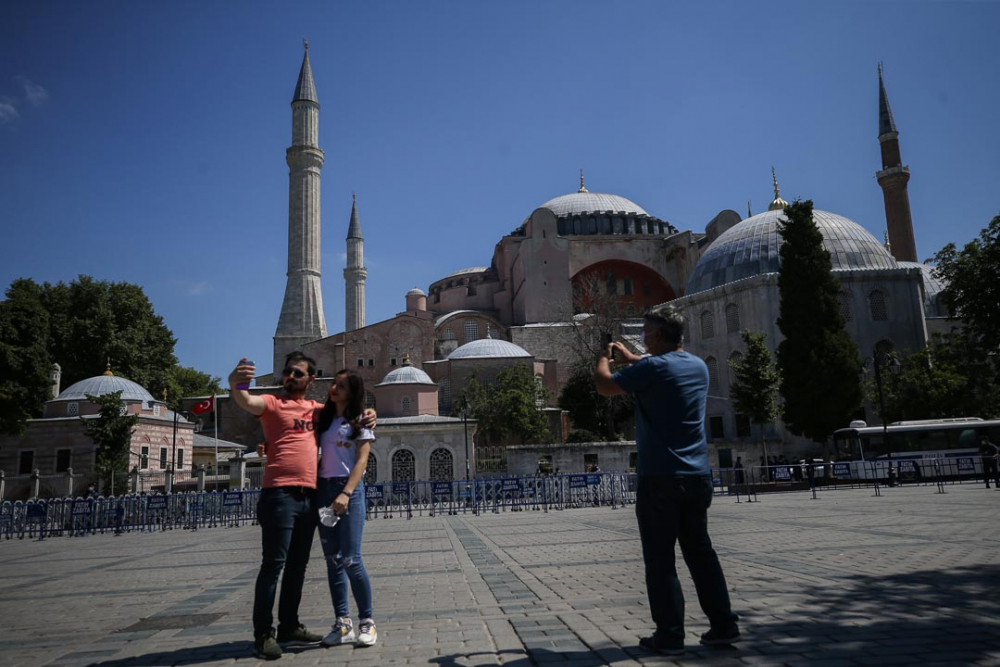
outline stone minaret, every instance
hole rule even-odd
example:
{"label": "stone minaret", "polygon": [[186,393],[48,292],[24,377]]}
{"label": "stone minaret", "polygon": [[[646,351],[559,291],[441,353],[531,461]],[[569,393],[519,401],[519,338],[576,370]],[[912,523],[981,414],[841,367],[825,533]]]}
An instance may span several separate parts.
{"label": "stone minaret", "polygon": [[365,283],[367,272],[363,260],[363,238],[356,203],[354,196],[347,238],[347,266],[344,270],[346,292],[345,303],[345,331],[351,331],[365,327],[366,310],[365,299]]}
{"label": "stone minaret", "polygon": [[306,42],[304,58],[292,102],[292,145],[286,150],[286,160],[290,170],[289,181],[288,263],[286,289],[274,340],[274,373],[279,373],[289,352],[299,349],[307,342],[327,336],[321,288],[320,173],[324,160],[324,153],[318,146],[319,105],[308,55],[308,42]]}
{"label": "stone minaret", "polygon": [[892,254],[897,260],[916,262],[917,258],[907,184],[910,176],[908,167],[902,165],[898,139],[898,135],[885,89],[882,74],[881,62],[878,67],[879,97],[879,141],[881,146],[882,170],[876,173],[876,178],[883,191],[888,237]]}

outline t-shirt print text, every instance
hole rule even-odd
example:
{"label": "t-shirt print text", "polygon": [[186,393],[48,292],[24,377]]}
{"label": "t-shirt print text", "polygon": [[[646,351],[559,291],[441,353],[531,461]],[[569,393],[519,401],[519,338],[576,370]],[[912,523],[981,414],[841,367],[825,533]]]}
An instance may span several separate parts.
{"label": "t-shirt print text", "polygon": [[314,422],[311,417],[310,418],[294,419],[293,424],[293,431],[298,432],[310,432],[314,430]]}

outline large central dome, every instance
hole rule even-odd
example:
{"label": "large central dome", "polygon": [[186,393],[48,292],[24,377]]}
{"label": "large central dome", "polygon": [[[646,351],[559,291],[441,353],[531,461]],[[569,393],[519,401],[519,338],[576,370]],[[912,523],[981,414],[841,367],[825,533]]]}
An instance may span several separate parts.
{"label": "large central dome", "polygon": [[[687,284],[686,294],[698,293],[727,283],[761,274],[777,272],[779,268],[779,250],[783,240],[778,232],[778,221],[784,218],[784,210],[778,209],[765,212],[742,221],[725,232],[714,241],[698,262]],[[872,269],[892,269],[898,266],[895,260],[876,238],[856,222],[833,213],[813,209],[813,218],[823,237],[824,248],[830,253],[833,270]]]}
{"label": "large central dome", "polygon": [[556,197],[542,204],[540,208],[546,208],[552,211],[557,218],[571,215],[600,212],[616,212],[649,215],[644,209],[632,201],[618,195],[586,192],[577,192]]}

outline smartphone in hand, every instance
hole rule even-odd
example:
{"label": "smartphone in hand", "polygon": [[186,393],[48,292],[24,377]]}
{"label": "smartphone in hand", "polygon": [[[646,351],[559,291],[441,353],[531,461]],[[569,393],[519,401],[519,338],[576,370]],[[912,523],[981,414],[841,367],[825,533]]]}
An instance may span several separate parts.
{"label": "smartphone in hand", "polygon": [[[613,342],[613,335],[609,332],[604,335],[604,350]],[[615,356],[615,348],[611,347],[611,359],[614,360]]]}

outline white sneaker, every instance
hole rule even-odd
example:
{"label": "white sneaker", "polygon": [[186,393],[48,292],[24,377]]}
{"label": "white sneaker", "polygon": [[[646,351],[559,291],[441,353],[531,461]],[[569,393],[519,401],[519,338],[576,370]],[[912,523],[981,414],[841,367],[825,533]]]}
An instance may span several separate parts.
{"label": "white sneaker", "polygon": [[326,646],[333,646],[350,643],[355,640],[355,634],[352,621],[349,617],[337,618],[336,622],[332,627],[332,631],[322,639],[322,644]]}
{"label": "white sneaker", "polygon": [[356,646],[361,647],[372,646],[376,644],[377,638],[377,633],[375,625],[372,619],[362,619],[359,625],[359,631],[357,639]]}

